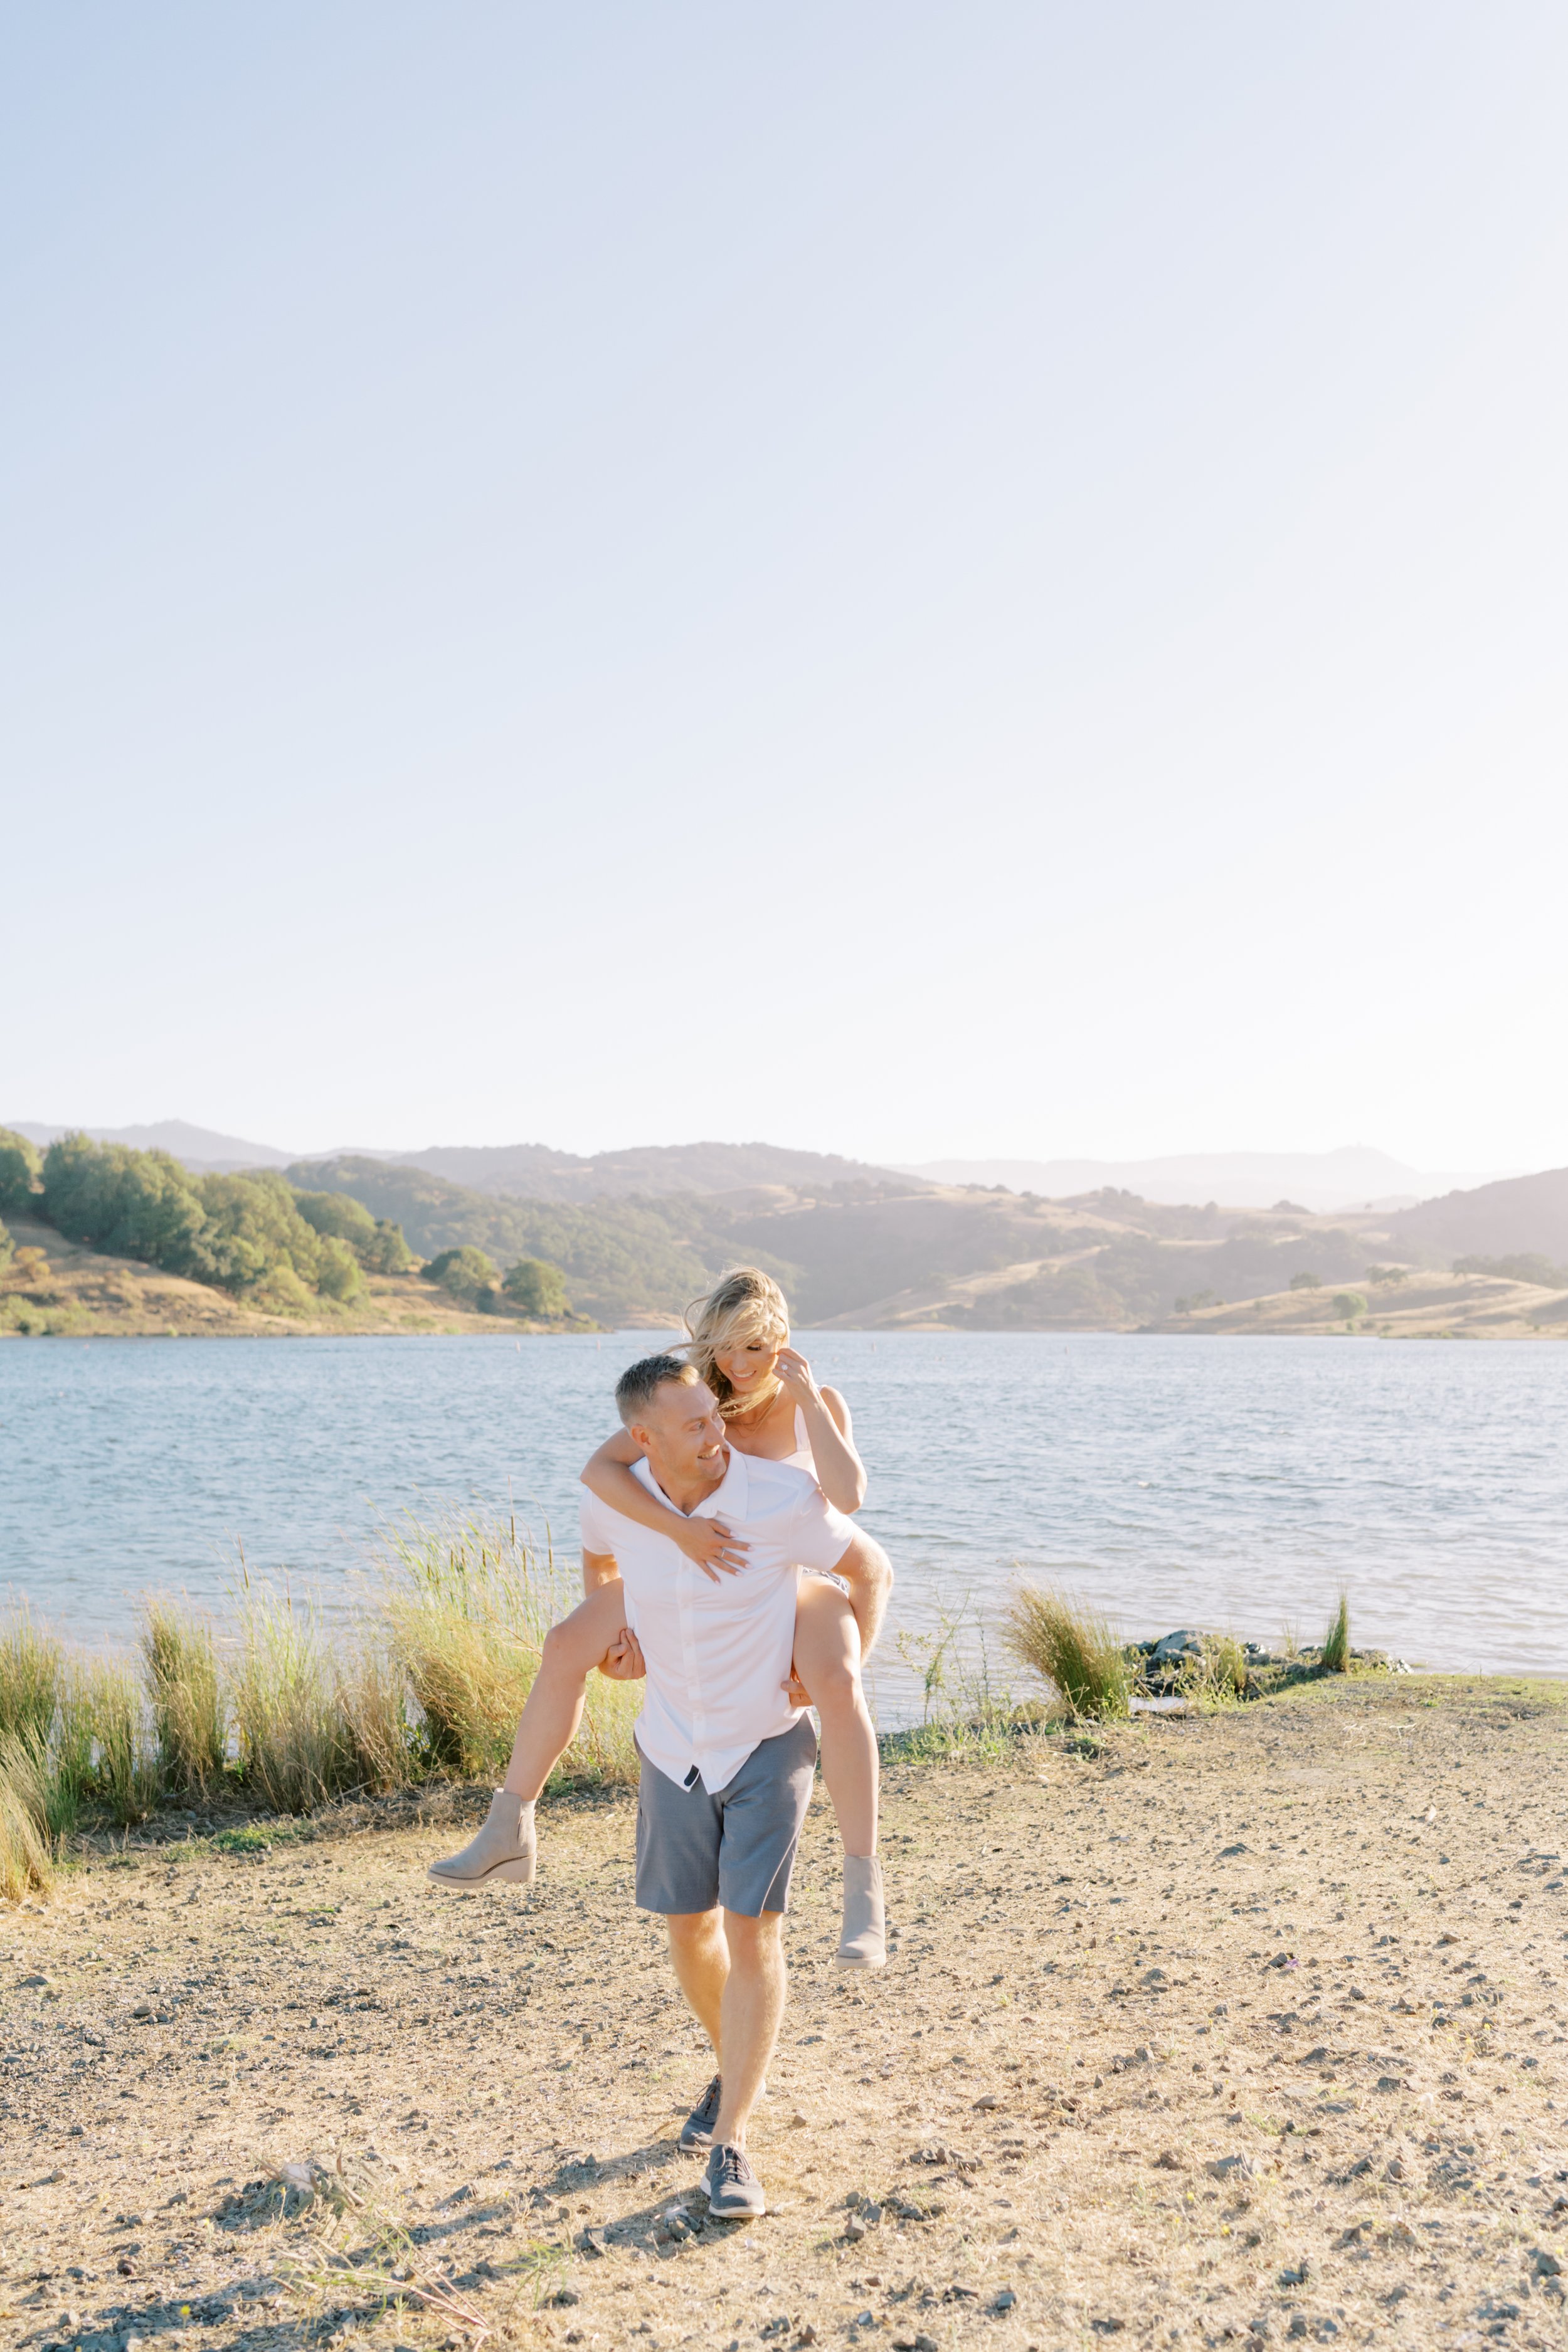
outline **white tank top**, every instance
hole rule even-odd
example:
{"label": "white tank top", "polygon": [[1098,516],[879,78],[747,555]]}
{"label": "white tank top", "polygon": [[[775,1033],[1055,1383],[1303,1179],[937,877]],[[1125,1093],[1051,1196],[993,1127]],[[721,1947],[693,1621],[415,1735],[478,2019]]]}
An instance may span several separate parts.
{"label": "white tank top", "polygon": [[795,1415],[795,1449],[792,1454],[784,1458],[790,1465],[805,1471],[815,1480],[817,1474],[803,1411],[797,1405]]}

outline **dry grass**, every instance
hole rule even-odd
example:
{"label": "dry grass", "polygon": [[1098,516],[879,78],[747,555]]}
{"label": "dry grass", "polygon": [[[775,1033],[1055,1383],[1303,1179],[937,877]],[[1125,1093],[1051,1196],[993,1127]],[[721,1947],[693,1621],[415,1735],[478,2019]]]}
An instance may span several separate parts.
{"label": "dry grass", "polygon": [[1040,1589],[1026,1582],[1017,1587],[1003,1620],[1003,1638],[1011,1654],[1051,1685],[1073,1716],[1098,1722],[1125,1718],[1134,1675],[1121,1646],[1103,1622],[1060,1592]]}
{"label": "dry grass", "polygon": [[49,1777],[35,1748],[13,1733],[0,1742],[0,1895],[15,1903],[32,1892],[47,1892],[53,1885],[52,1845],[48,1826]]}

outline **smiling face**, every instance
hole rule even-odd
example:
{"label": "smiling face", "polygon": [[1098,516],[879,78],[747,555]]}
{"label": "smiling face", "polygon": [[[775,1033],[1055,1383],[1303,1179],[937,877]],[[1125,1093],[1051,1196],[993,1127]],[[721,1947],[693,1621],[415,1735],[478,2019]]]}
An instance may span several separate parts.
{"label": "smiling face", "polygon": [[727,1463],[727,1446],[719,1405],[710,1390],[700,1381],[668,1379],[661,1381],[637,1418],[628,1424],[631,1434],[642,1447],[659,1485],[672,1498],[677,1490],[715,1485],[722,1478]]}
{"label": "smiling face", "polygon": [[752,1333],[713,1347],[713,1362],[728,1382],[737,1400],[742,1402],[769,1386],[781,1348],[787,1343],[787,1334],[770,1336]]}

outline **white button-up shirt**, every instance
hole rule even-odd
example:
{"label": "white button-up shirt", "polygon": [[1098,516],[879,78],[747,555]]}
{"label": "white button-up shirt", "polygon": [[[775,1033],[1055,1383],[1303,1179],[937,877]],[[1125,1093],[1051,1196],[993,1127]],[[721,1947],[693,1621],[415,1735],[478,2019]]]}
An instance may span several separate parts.
{"label": "white button-up shirt", "polygon": [[[710,1792],[724,1789],[760,1742],[791,1729],[805,1710],[791,1705],[784,1688],[791,1665],[799,1572],[802,1567],[832,1570],[854,1538],[853,1524],[828,1503],[810,1475],[789,1464],[749,1456],[731,1447],[723,1481],[689,1516],[720,1517],[750,1545],[744,1569],[712,1580],[685,1556],[674,1540],[620,1515],[584,1487],[580,1504],[583,1547],[589,1552],[614,1555],[626,1589],[626,1620],[642,1647],[647,1676],[636,1737],[643,1756],[678,1785],[689,1785],[693,1766]],[[645,1459],[631,1468],[656,1498],[668,1503]]]}

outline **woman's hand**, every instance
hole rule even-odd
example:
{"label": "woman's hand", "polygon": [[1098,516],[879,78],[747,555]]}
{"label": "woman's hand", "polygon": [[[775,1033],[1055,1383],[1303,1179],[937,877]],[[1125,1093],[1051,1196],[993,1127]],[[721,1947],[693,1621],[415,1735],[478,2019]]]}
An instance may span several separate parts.
{"label": "woman's hand", "polygon": [[781,1686],[786,1695],[791,1705],[797,1706],[808,1706],[814,1704],[808,1692],[800,1679],[797,1668],[792,1657],[791,1671]]}
{"label": "woman's hand", "polygon": [[747,1541],[733,1534],[726,1523],[718,1517],[702,1516],[689,1517],[672,1513],[673,1523],[668,1531],[685,1556],[716,1583],[721,1574],[733,1575],[746,1565]]}
{"label": "woman's hand", "polygon": [[773,1370],[781,1386],[798,1405],[822,1402],[808,1360],[799,1351],[789,1346],[779,1349]]}

